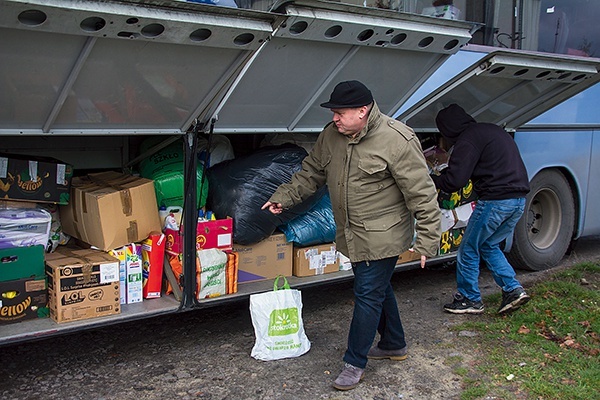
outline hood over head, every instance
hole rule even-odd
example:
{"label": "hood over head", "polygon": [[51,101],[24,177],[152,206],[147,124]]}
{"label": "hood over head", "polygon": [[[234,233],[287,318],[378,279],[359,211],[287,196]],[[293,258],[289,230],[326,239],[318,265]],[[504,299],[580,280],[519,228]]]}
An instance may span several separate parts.
{"label": "hood over head", "polygon": [[475,119],[464,110],[463,108],[456,104],[452,104],[438,112],[436,119],[436,124],[440,133],[453,144],[455,143],[459,135],[471,125],[476,123]]}

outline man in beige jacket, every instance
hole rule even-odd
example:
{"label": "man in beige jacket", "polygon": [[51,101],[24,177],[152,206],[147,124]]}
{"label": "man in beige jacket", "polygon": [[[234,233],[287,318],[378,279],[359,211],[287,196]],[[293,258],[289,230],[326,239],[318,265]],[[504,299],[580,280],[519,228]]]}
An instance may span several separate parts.
{"label": "man in beige jacket", "polygon": [[[290,183],[281,185],[262,208],[277,214],[302,202],[324,185],[328,185],[336,227],[336,248],[351,260],[354,277],[355,306],[349,333],[347,350],[344,357],[345,364],[333,387],[341,390],[354,389],[363,377],[368,358],[404,360],[407,356],[405,337],[391,280],[399,255],[408,249],[414,241],[414,250],[421,254],[421,267],[425,266],[426,258],[437,254],[440,238],[441,223],[435,188],[428,172],[420,144],[413,131],[407,126],[381,113],[369,89],[359,81],[348,81],[337,84],[328,101],[320,105],[333,111],[333,120],[324,128],[310,154],[304,159],[301,170],[294,175]],[[378,344],[371,348],[377,332],[381,334]]]}

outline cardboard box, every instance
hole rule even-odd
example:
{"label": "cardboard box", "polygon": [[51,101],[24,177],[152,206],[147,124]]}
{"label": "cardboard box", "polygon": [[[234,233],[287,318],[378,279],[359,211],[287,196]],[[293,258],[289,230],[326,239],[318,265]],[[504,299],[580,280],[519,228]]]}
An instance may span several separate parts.
{"label": "cardboard box", "polygon": [[0,249],[0,282],[32,277],[39,278],[45,278],[44,250],[44,246],[40,245],[35,246],[10,248],[6,249]]}
{"label": "cardboard box", "polygon": [[0,325],[20,322],[25,320],[48,317],[46,278],[26,278],[2,282],[0,282]]}
{"label": "cardboard box", "polygon": [[460,228],[456,229],[452,229],[448,231],[442,233],[440,245],[440,255],[451,253],[449,252],[457,251],[461,243],[465,228]]}
{"label": "cardboard box", "polygon": [[153,232],[147,239],[142,242],[142,267],[143,289],[143,298],[145,299],[161,297],[161,292],[163,275],[164,257],[166,239],[165,235],[159,232]]}
{"label": "cardboard box", "polygon": [[471,214],[472,214],[476,204],[476,202],[472,202],[456,207],[453,211],[456,217],[456,223],[453,228],[462,228],[466,227],[470,218]]}
{"label": "cardboard box", "polygon": [[127,248],[123,247],[122,248],[110,250],[109,254],[114,257],[119,261],[119,271],[120,293],[120,304],[127,304],[127,294],[126,289],[127,285],[126,249]]}
{"label": "cardboard box", "polygon": [[142,275],[143,277],[142,258],[142,249],[140,245],[133,243],[125,247],[126,261],[126,303],[130,304],[142,302],[143,298],[143,282]]}
{"label": "cardboard box", "polygon": [[338,272],[340,269],[336,247],[334,243],[329,243],[315,246],[301,247],[294,247],[293,268],[293,275],[299,277],[319,275],[327,273]]}
{"label": "cardboard box", "polygon": [[473,188],[473,184],[470,179],[465,186],[457,191],[452,193],[447,193],[438,189],[438,203],[441,208],[450,210],[462,205],[467,204],[476,200],[477,196]]}
{"label": "cardboard box", "polygon": [[421,256],[422,255],[418,253],[411,249],[410,249],[400,255],[397,262],[397,265],[412,261],[419,260],[420,260]]}
{"label": "cardboard box", "polygon": [[[196,250],[216,248],[223,251],[228,251],[232,250],[233,242],[233,218],[225,218],[225,219],[197,222]],[[167,237],[165,251],[171,255],[177,255],[182,253],[183,245],[183,232],[167,228],[163,231]]]}
{"label": "cardboard box", "polygon": [[238,253],[238,283],[269,279],[274,279],[277,275],[292,276],[292,266],[293,244],[287,242],[284,233],[277,233],[256,244],[248,246],[239,245],[234,243],[233,250]]}
{"label": "cardboard box", "polygon": [[67,206],[61,206],[60,211],[61,222],[64,232],[91,245],[106,251],[144,240],[152,231],[161,231],[161,227],[153,182],[147,179],[122,174],[115,172],[105,172],[86,175],[86,177],[73,179],[71,191],[71,203]]}
{"label": "cardboard box", "polygon": [[120,298],[119,269],[119,261],[107,253],[91,249],[79,249],[61,246],[54,252],[46,255],[46,272],[48,280],[48,301],[51,319],[59,323],[68,322],[117,314],[121,313]]}
{"label": "cardboard box", "polygon": [[69,202],[69,193],[73,170],[72,166],[55,159],[47,157],[38,157],[10,154],[0,154],[0,197],[7,199],[60,204],[65,205]]}
{"label": "cardboard box", "polygon": [[343,255],[342,253],[338,252],[339,267],[340,271],[348,271],[352,269],[352,263],[351,263],[349,258]]}

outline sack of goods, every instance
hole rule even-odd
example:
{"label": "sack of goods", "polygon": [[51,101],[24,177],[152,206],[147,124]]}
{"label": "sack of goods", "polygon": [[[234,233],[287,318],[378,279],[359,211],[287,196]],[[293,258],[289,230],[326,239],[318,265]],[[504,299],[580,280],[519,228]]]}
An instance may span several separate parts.
{"label": "sack of goods", "polygon": [[[285,277],[279,276],[275,279],[273,291],[250,295],[250,310],[256,338],[255,344],[251,352],[251,356],[256,359],[265,361],[296,357],[309,351],[311,345],[305,333],[303,325],[301,292],[296,289],[291,289]],[[283,287],[279,287],[278,282],[281,277],[284,281]]]}

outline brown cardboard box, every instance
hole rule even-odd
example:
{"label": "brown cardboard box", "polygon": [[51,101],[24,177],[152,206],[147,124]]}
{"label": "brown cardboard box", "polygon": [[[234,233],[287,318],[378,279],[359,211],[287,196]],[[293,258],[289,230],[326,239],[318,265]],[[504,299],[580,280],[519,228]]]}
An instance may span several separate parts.
{"label": "brown cardboard box", "polygon": [[46,254],[46,272],[48,280],[48,301],[51,318],[59,323],[68,322],[121,313],[120,300],[119,260],[104,252],[90,249],[78,249],[61,246],[53,253]]}
{"label": "brown cardboard box", "polygon": [[293,244],[286,242],[285,234],[277,233],[256,244],[249,246],[243,246],[234,243],[233,250],[238,253],[239,260],[238,273],[238,283],[275,278],[277,275],[292,276],[292,254]]}
{"label": "brown cardboard box", "polygon": [[422,255],[418,253],[411,249],[412,250],[408,250],[400,255],[396,265],[401,264],[412,261],[419,260],[420,260],[421,256]]}
{"label": "brown cardboard box", "polygon": [[335,243],[329,243],[320,245],[304,247],[294,247],[293,272],[293,276],[302,277],[318,275],[327,273],[336,272],[340,270],[337,252]]}
{"label": "brown cardboard box", "polygon": [[64,232],[91,245],[106,251],[118,248],[133,242],[139,242],[147,238],[152,231],[161,231],[155,192],[152,180],[131,176],[109,171],[101,173],[90,174],[85,177],[73,179],[71,193],[71,201],[69,205],[60,207],[60,215],[62,227]]}
{"label": "brown cardboard box", "polygon": [[30,277],[21,279],[0,282],[0,325],[14,323],[26,320],[39,318],[48,317],[46,281],[45,277],[41,278]]}
{"label": "brown cardboard box", "polygon": [[62,204],[69,204],[69,189],[73,172],[73,167],[58,160],[48,157],[44,157],[9,154],[0,154],[0,197],[6,199]]}

